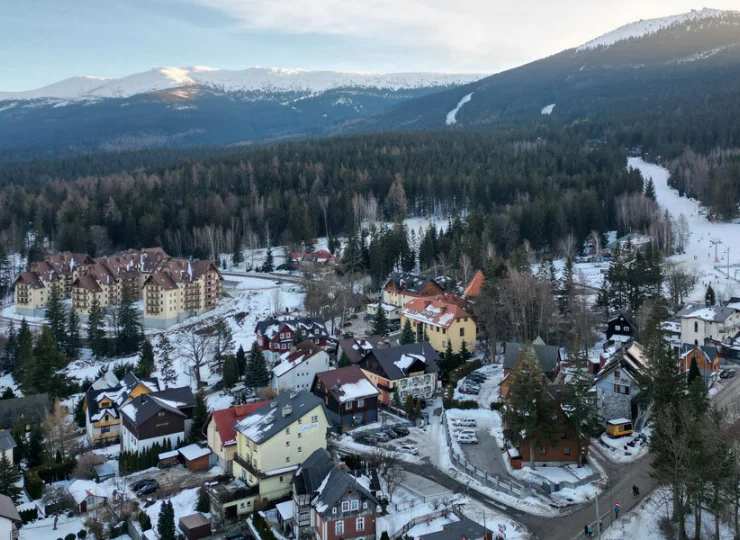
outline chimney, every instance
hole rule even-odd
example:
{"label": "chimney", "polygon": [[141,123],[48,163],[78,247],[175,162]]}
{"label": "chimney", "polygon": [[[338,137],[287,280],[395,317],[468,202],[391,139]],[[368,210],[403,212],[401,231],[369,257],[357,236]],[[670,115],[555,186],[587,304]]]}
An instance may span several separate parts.
{"label": "chimney", "polygon": [[290,405],[284,405],[282,409],[282,416],[285,417],[289,416],[292,412],[292,406]]}

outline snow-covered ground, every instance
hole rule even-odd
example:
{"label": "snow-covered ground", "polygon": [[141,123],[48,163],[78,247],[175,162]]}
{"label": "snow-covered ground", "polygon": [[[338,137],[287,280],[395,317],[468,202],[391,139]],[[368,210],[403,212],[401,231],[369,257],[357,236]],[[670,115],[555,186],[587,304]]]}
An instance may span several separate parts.
{"label": "snow-covered ground", "polygon": [[[193,488],[184,490],[170,497],[169,500],[173,505],[175,516],[175,524],[179,523],[180,518],[194,513],[198,498],[199,488]],[[163,500],[159,500],[151,506],[145,509],[155,528],[157,523]]]}
{"label": "snow-covered ground", "polygon": [[[675,220],[682,214],[688,220],[689,236],[684,253],[670,257],[667,262],[680,263],[690,270],[696,272],[698,278],[697,285],[686,301],[703,302],[707,284],[711,283],[719,300],[728,298],[733,295],[740,293],[740,283],[734,278],[740,278],[740,224],[712,222],[700,211],[700,205],[696,200],[679,196],[677,191],[668,186],[669,171],[661,166],[645,162],[640,158],[628,158],[628,167],[639,170],[645,179],[652,178],[655,186],[657,201],[661,206],[668,210]],[[710,241],[720,241],[717,251],[718,261],[715,261],[715,249]],[[730,277],[727,277],[728,249],[729,247]]]}
{"label": "snow-covered ground", "polygon": [[19,532],[19,540],[53,540],[59,538],[64,538],[68,534],[76,534],[81,530],[85,529],[84,524],[84,516],[74,516],[70,518],[66,515],[60,515],[57,524],[56,530],[54,530],[54,516],[40,519],[22,526]]}
{"label": "snow-covered ground", "polygon": [[469,93],[461,98],[456,107],[448,112],[446,118],[446,125],[453,125],[457,123],[456,115],[463,106],[471,100],[473,93]]}
{"label": "snow-covered ground", "polygon": [[634,446],[628,446],[628,443],[639,438],[641,434],[646,436],[649,440],[651,428],[647,427],[640,432],[636,432],[629,436],[617,438],[612,438],[605,434],[601,434],[600,441],[602,444],[595,442],[599,451],[612,461],[620,463],[629,463],[640,459],[648,453],[649,447],[648,442],[637,441]]}

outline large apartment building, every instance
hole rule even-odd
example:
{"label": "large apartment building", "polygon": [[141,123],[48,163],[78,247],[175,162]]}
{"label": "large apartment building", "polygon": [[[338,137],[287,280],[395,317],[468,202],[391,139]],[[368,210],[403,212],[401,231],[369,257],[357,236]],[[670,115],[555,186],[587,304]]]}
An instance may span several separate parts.
{"label": "large apartment building", "polygon": [[464,342],[468,351],[474,351],[476,344],[476,319],[469,301],[456,295],[447,294],[425,298],[419,298],[407,301],[401,313],[401,323],[402,327],[408,320],[417,333],[417,342],[427,340],[438,353],[445,353],[450,342],[453,352],[459,352]]}

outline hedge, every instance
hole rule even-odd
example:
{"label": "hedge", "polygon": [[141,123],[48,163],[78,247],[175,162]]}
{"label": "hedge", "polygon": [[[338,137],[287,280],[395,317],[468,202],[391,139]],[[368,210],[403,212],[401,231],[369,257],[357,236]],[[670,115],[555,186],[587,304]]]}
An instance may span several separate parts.
{"label": "hedge", "polygon": [[443,399],[443,409],[455,408],[466,409],[478,409],[478,403],[472,400],[458,401],[454,400],[454,391],[457,386],[459,380],[463,378],[473,371],[479,369],[483,364],[480,359],[467,362],[456,368],[450,373],[448,385],[446,389],[446,395]]}
{"label": "hedge", "polygon": [[277,540],[269,525],[259,512],[255,512],[252,516],[253,525],[254,525],[262,540]]}
{"label": "hedge", "polygon": [[35,520],[38,519],[38,510],[35,506],[34,508],[26,509],[26,510],[18,511],[24,525]]}
{"label": "hedge", "polygon": [[24,473],[24,482],[26,491],[31,499],[39,499],[43,495],[44,483],[36,470],[29,470]]}

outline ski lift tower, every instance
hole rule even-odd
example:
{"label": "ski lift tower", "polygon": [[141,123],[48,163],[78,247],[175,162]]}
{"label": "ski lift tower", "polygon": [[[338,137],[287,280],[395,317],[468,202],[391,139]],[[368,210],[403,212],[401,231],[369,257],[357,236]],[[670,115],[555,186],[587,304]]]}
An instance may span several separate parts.
{"label": "ski lift tower", "polygon": [[714,246],[715,250],[715,263],[719,262],[718,255],[718,246],[724,243],[722,241],[721,239],[716,239],[716,238],[710,240],[710,244]]}

